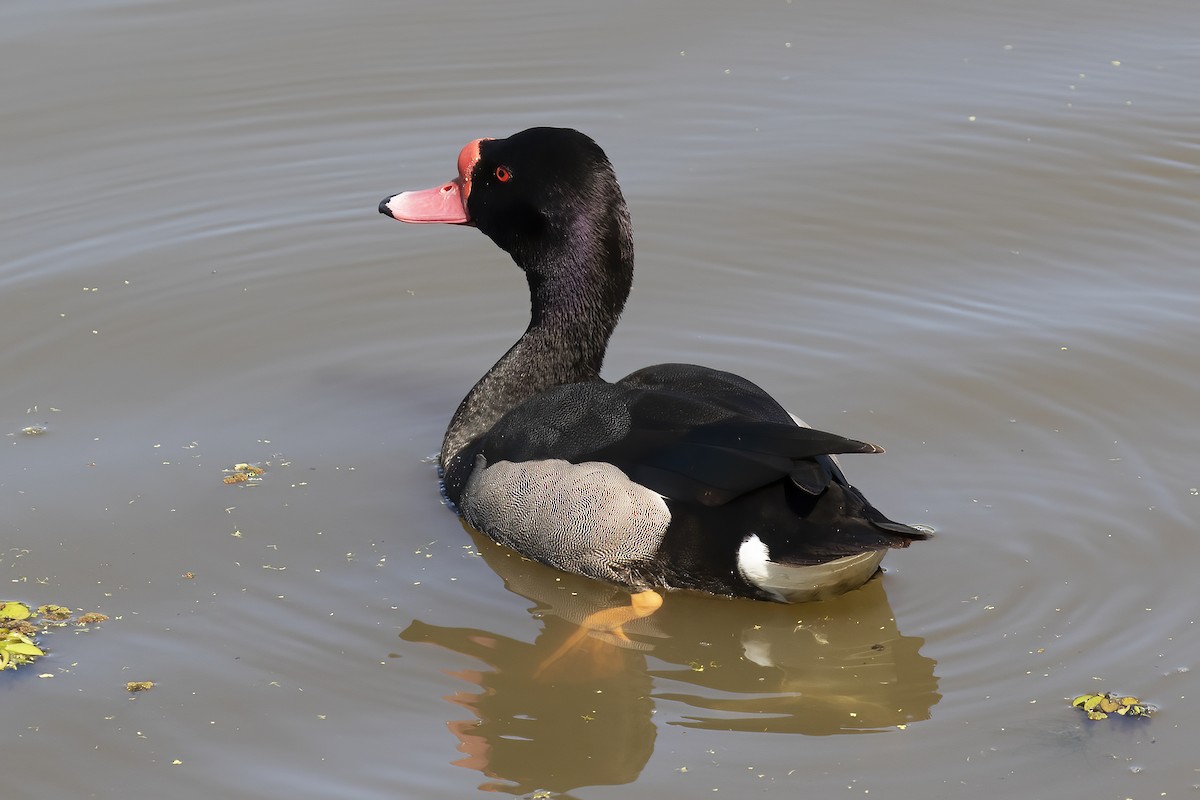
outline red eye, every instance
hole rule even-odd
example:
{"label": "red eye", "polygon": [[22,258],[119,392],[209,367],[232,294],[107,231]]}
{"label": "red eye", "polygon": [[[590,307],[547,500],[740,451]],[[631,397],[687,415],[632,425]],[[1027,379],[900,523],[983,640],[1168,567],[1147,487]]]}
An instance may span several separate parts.
{"label": "red eye", "polygon": [[495,171],[495,176],[498,181],[503,182],[508,182],[513,177],[511,172],[506,166],[498,166]]}

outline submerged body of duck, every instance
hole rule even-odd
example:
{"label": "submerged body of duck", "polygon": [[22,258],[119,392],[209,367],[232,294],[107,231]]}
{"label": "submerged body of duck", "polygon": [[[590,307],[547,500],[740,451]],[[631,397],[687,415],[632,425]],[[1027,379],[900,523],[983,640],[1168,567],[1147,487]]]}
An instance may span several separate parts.
{"label": "submerged body of duck", "polygon": [[697,365],[670,364],[647,367],[611,384],[599,376],[606,348],[630,290],[633,267],[632,226],[610,162],[593,140],[571,129],[534,128],[503,139],[476,139],[460,151],[457,178],[439,187],[396,195],[381,202],[380,212],[401,221],[475,225],[511,256],[527,275],[533,316],[525,333],[476,384],[454,413],[439,455],[446,495],[469,525],[523,555],[560,569],[619,584],[649,596],[654,589],[682,588],[768,600],[801,601],[835,595],[862,584],[874,574],[886,551],[928,537],[923,531],[886,519],[844,477],[834,454],[881,452],[876,446],[804,427],[758,386],[739,376]]}

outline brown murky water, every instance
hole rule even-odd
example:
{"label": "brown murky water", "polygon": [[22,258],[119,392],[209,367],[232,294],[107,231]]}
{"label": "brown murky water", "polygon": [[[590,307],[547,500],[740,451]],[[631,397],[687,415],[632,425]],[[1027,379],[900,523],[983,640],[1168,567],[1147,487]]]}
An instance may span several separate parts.
{"label": "brown murky water", "polygon": [[[688,798],[733,793],[788,797],[1184,797],[1200,785],[1196,604],[1200,361],[1200,12],[1192,2],[897,3],[591,4],[33,2],[0,4],[0,446],[0,599],[61,603],[113,617],[93,632],[47,636],[52,653],[35,668],[0,674],[6,798],[462,798],[486,787],[527,796]],[[611,589],[524,563],[469,535],[440,504],[430,456],[457,401],[525,326],[524,282],[505,256],[474,230],[399,227],[374,211],[381,196],[448,178],[463,142],[538,124],[577,126],[607,148],[630,200],[639,249],[636,289],[609,356],[609,375],[665,360],[698,361],[752,377],[816,426],[886,445],[886,456],[847,458],[849,474],[889,516],[936,527],[937,540],[888,557],[883,578],[834,602],[792,607],[675,594],[636,630],[633,649],[596,643],[579,660],[537,673],[582,615],[615,600]],[[1163,708],[1154,720],[1085,723],[1065,699],[1103,688],[1135,693]],[[261,484],[225,486],[221,470],[242,461],[267,464]],[[153,691],[130,698],[127,680],[157,680]]]}

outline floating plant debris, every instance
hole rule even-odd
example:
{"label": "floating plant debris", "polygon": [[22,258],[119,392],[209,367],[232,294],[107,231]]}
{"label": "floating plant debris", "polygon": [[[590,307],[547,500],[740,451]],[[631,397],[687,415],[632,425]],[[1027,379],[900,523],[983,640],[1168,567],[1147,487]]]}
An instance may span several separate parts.
{"label": "floating plant debris", "polygon": [[237,463],[230,469],[223,470],[226,475],[222,481],[226,484],[234,484],[250,482],[260,482],[262,474],[266,471],[264,467],[258,465],[246,463]]}
{"label": "floating plant debris", "polygon": [[1145,703],[1133,696],[1121,696],[1112,692],[1079,695],[1072,700],[1071,705],[1084,711],[1090,720],[1099,720],[1107,718],[1112,713],[1129,717],[1149,717],[1157,711],[1156,707]]}
{"label": "floating plant debris", "polygon": [[84,626],[110,619],[107,615],[97,612],[84,613],[73,619],[71,609],[57,605],[42,605],[33,610],[27,604],[17,601],[0,601],[0,669],[14,669],[33,662],[46,654],[34,636],[51,632],[56,628],[62,628],[72,624]]}
{"label": "floating plant debris", "polygon": [[29,607],[23,603],[11,601],[0,602],[0,621],[21,620],[27,619],[32,613]]}
{"label": "floating plant debris", "polygon": [[23,603],[11,601],[0,601],[0,622],[6,626],[0,629],[0,670],[16,668],[32,662],[45,653],[30,636],[32,625],[24,621],[32,615],[30,608]]}
{"label": "floating plant debris", "polygon": [[45,654],[31,638],[15,630],[2,630],[0,634],[0,670],[7,669],[15,669],[33,661]]}
{"label": "floating plant debris", "polygon": [[36,613],[41,616],[49,620],[63,620],[67,619],[72,615],[72,611],[68,608],[56,605],[42,605],[37,608]]}

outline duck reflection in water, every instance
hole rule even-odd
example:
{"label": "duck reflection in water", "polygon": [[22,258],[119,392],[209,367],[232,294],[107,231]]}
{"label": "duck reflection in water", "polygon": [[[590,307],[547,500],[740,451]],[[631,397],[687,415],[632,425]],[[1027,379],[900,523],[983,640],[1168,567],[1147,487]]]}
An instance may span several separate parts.
{"label": "duck reflection in water", "polygon": [[448,723],[466,757],[456,762],[492,779],[480,788],[522,794],[541,789],[559,793],[590,785],[616,785],[634,782],[653,753],[657,723],[704,729],[820,735],[881,732],[928,718],[939,698],[933,660],[919,654],[924,639],[899,634],[880,579],[832,600],[799,605],[781,605],[676,592],[657,614],[625,625],[628,642],[597,631],[583,647],[572,648],[555,658],[582,620],[599,610],[626,602],[628,595],[615,588],[545,568],[474,534],[477,549],[511,591],[535,603],[530,612],[544,624],[533,644],[478,629],[434,626],[415,620],[400,636],[407,641],[432,643],[482,661],[487,667],[449,673],[477,687],[479,691],[460,691],[446,698],[469,711],[473,719]]}

